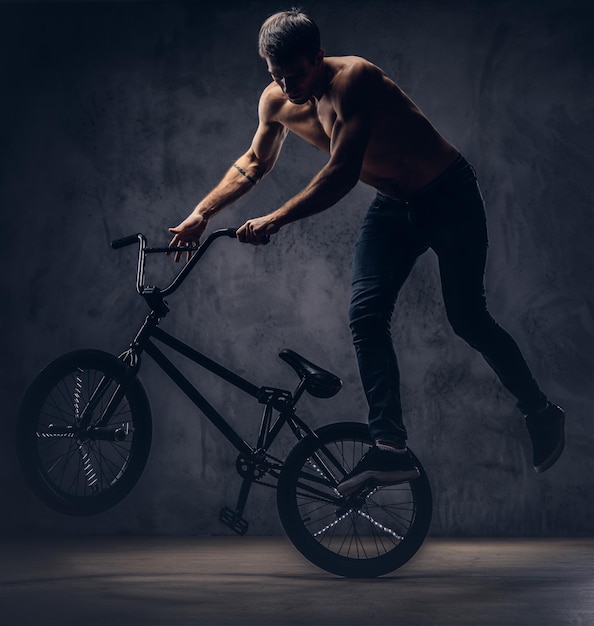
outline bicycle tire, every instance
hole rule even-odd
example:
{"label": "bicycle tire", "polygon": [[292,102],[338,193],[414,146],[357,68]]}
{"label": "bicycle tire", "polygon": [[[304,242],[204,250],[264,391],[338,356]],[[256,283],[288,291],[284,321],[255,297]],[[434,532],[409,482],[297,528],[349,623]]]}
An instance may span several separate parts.
{"label": "bicycle tire", "polygon": [[432,515],[432,497],[430,484],[424,469],[412,451],[420,476],[414,481],[376,489],[365,498],[344,498],[333,488],[354,466],[372,444],[366,423],[345,422],[324,426],[298,443],[289,454],[279,477],[277,489],[277,502],[280,519],[287,536],[299,552],[312,563],[324,570],[340,576],[352,578],[370,578],[387,574],[406,564],[422,545],[429,531]]}
{"label": "bicycle tire", "polygon": [[[77,516],[93,515],[108,510],[123,499],[137,483],[147,462],[152,439],[152,421],[150,407],[145,391],[136,377],[131,377],[128,367],[114,355],[99,350],[87,349],[68,353],[58,358],[43,369],[27,389],[19,411],[16,434],[17,455],[22,472],[32,491],[49,507],[61,513]],[[101,429],[96,428],[99,417],[117,390],[123,390],[123,396],[115,407],[109,422],[101,425],[104,434],[102,438],[90,437],[79,428],[87,407],[93,406],[89,423],[97,434]],[[89,400],[94,394],[96,399],[89,405]]]}

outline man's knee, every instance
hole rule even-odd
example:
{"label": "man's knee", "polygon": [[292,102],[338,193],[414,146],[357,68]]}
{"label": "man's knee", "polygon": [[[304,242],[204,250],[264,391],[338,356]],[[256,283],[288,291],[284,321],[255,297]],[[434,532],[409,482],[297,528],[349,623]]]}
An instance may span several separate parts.
{"label": "man's knee", "polygon": [[386,335],[390,335],[390,322],[389,317],[379,312],[370,311],[367,307],[360,307],[352,304],[349,310],[349,320],[352,336],[355,343],[371,338]]}
{"label": "man's knee", "polygon": [[473,347],[479,347],[487,340],[491,333],[497,326],[494,320],[486,310],[476,312],[470,311],[460,311],[453,313],[448,313],[448,320],[455,334]]}

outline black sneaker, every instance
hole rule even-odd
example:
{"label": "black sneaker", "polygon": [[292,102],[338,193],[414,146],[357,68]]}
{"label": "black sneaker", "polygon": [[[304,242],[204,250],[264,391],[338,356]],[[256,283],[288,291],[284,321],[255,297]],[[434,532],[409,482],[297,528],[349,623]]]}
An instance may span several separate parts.
{"label": "black sneaker", "polygon": [[336,488],[342,496],[349,496],[364,487],[371,487],[391,485],[409,481],[418,478],[420,474],[409,453],[399,453],[383,451],[373,446],[361,459],[356,466]]}
{"label": "black sneaker", "polygon": [[544,410],[526,416],[526,424],[532,441],[533,451],[533,464],[536,472],[541,473],[550,468],[559,458],[563,451],[565,442],[564,431],[564,411],[558,406],[549,403]]}

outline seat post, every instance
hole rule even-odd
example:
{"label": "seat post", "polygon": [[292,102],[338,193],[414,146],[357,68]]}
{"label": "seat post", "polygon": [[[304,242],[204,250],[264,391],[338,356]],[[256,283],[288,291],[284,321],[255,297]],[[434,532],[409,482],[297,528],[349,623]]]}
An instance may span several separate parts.
{"label": "seat post", "polygon": [[306,384],[306,378],[305,376],[301,378],[299,383],[292,395],[293,399],[293,405],[296,406],[299,399],[305,390]]}

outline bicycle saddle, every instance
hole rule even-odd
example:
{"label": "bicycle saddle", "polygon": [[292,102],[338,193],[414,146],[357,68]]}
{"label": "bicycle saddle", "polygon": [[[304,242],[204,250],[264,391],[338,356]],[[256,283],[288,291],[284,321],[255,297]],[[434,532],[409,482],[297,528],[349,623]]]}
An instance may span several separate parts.
{"label": "bicycle saddle", "polygon": [[294,369],[301,379],[305,379],[305,388],[312,396],[320,398],[328,398],[336,395],[342,386],[342,381],[338,377],[314,364],[292,350],[284,349],[279,353],[279,357],[287,363]]}

